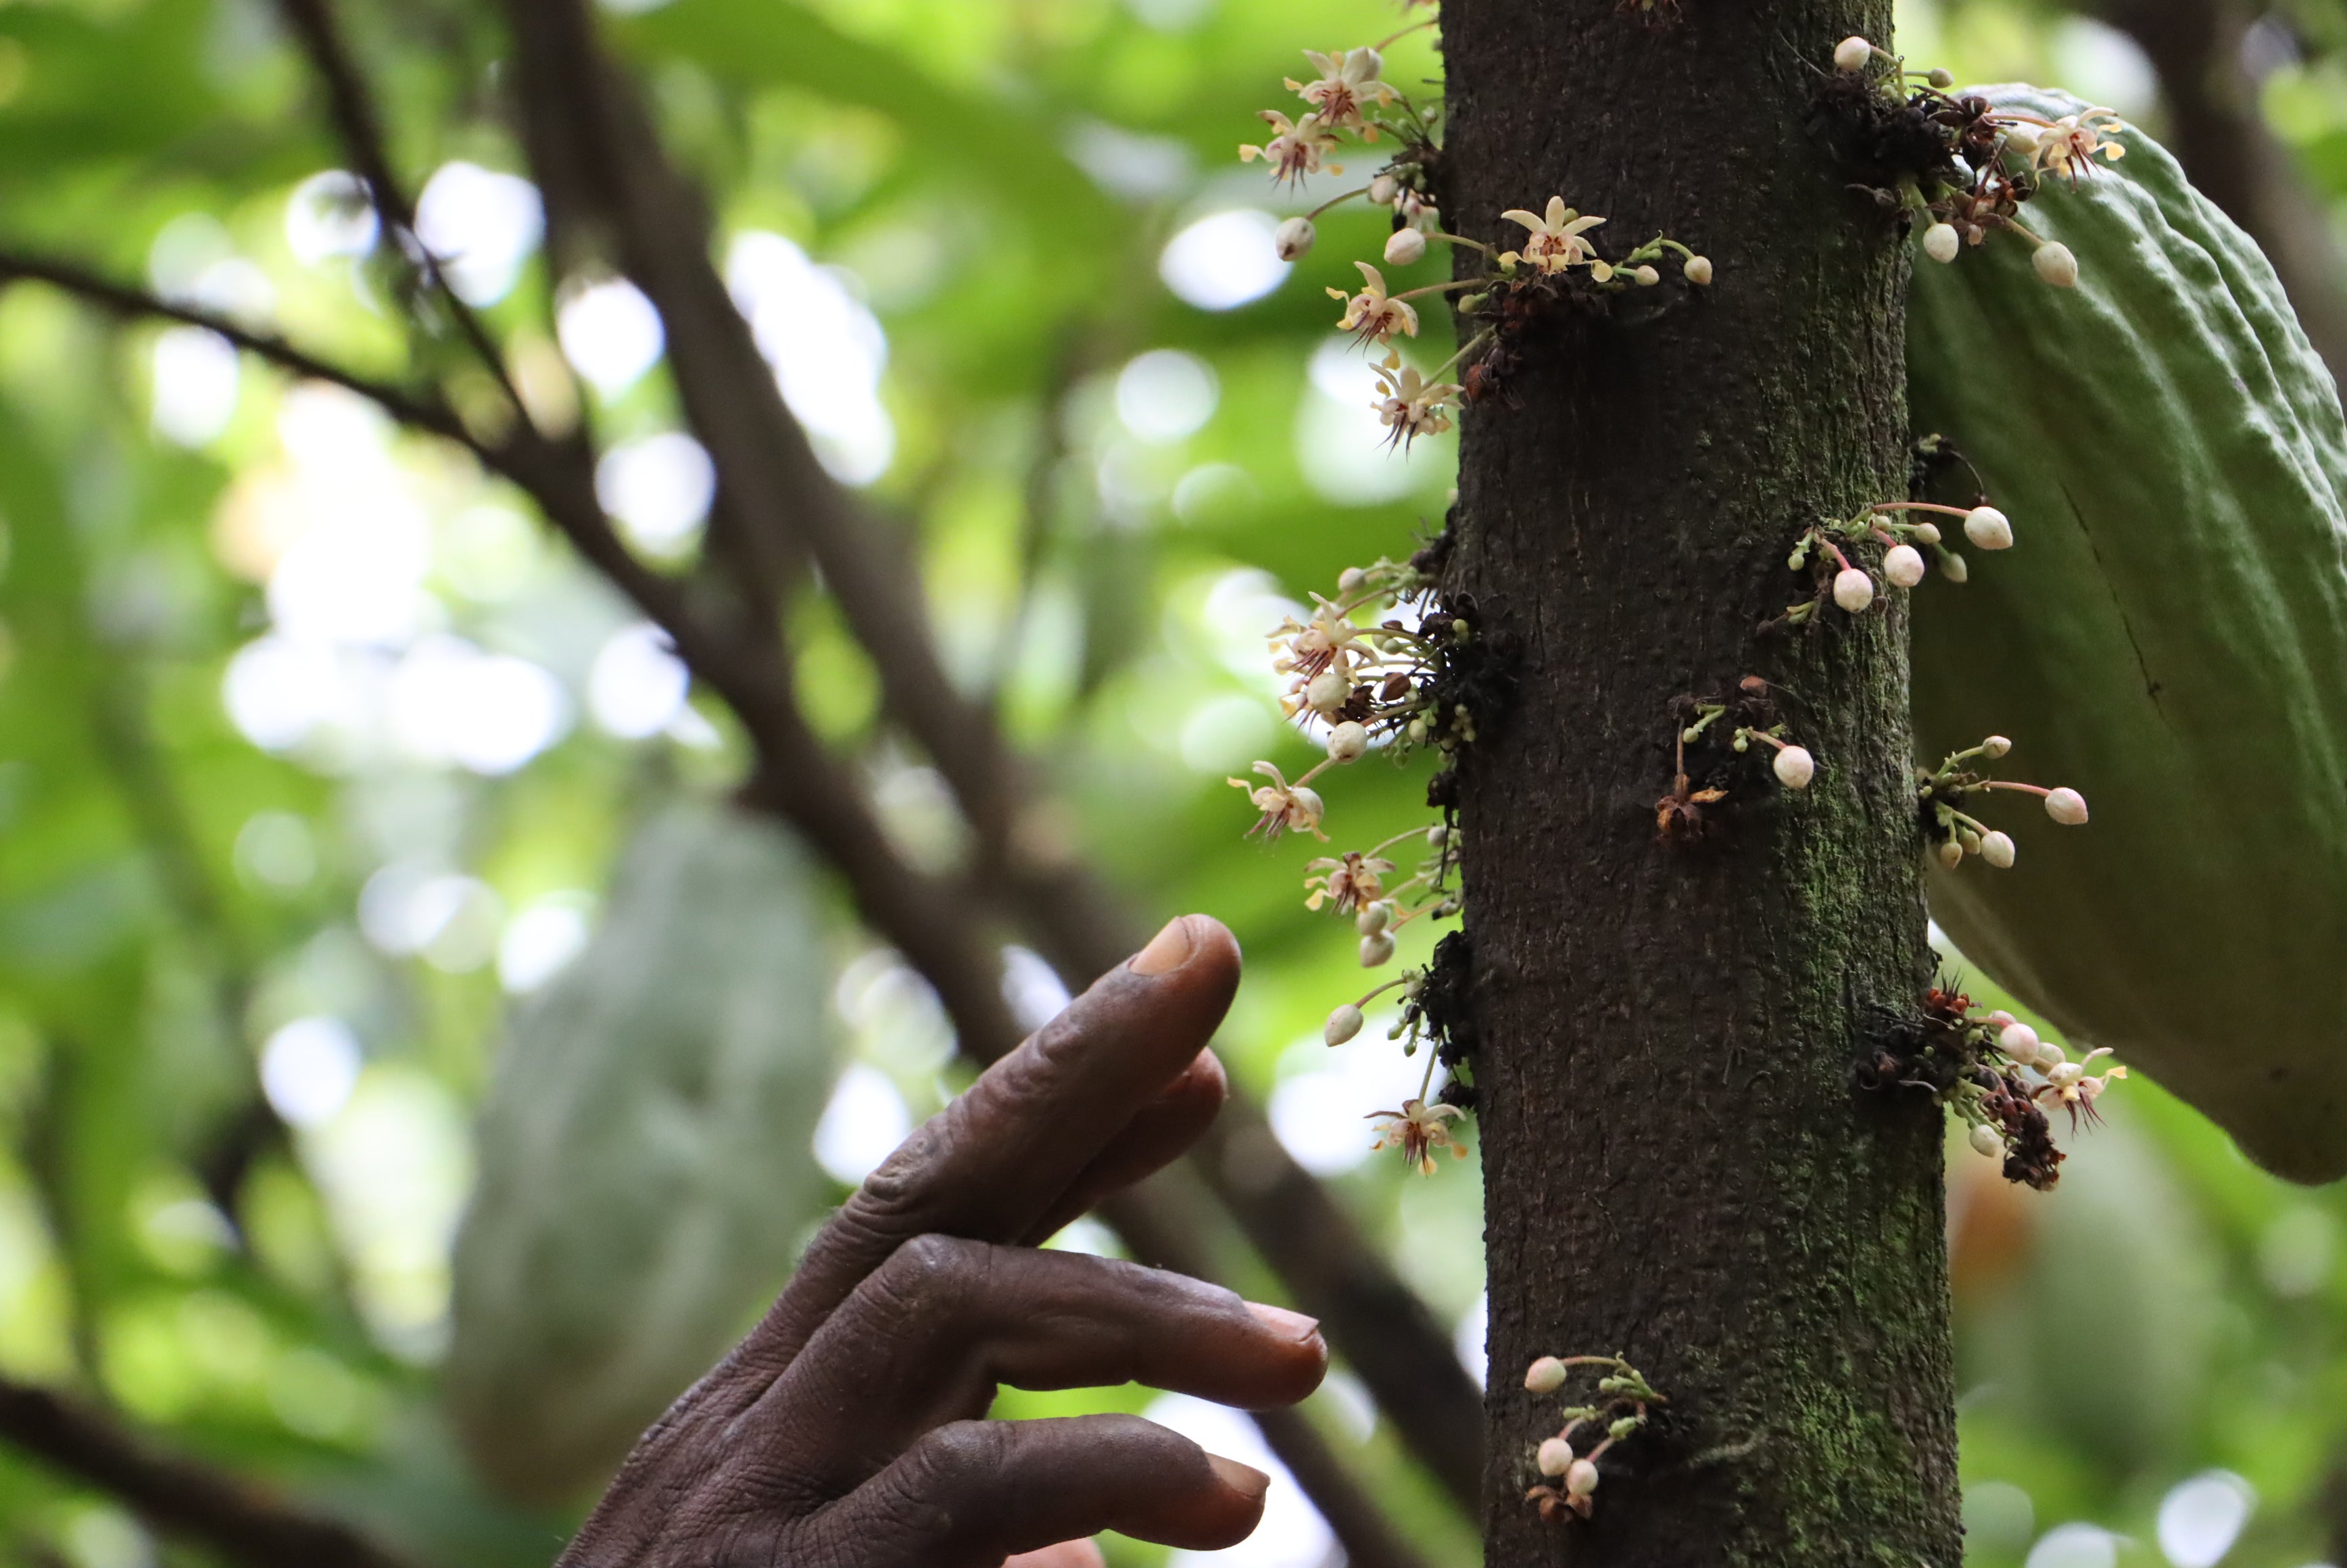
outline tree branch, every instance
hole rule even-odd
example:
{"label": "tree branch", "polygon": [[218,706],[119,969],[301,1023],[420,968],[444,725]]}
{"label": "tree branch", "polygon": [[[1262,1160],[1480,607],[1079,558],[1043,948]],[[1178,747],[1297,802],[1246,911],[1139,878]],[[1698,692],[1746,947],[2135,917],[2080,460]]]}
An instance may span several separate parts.
{"label": "tree branch", "polygon": [[298,1510],[253,1488],[241,1479],[203,1462],[163,1451],[84,1406],[37,1388],[0,1378],[0,1437],[55,1469],[118,1499],[156,1530],[203,1546],[246,1568],[408,1568],[402,1560],[343,1522]]}
{"label": "tree branch", "polygon": [[301,44],[326,93],[332,118],[382,223],[402,252],[418,266],[468,344],[497,383],[519,419],[527,424],[530,415],[507,372],[501,354],[473,311],[449,285],[441,264],[416,231],[415,208],[392,166],[371,94],[333,20],[329,0],[278,0],[278,10]]}
{"label": "tree branch", "polygon": [[374,402],[400,424],[456,442],[496,468],[496,453],[470,432],[436,392],[416,392],[352,371],[298,348],[275,334],[250,329],[218,313],[173,302],[135,287],[116,282],[76,262],[21,251],[0,250],[0,287],[21,281],[45,283],[82,299],[120,320],[152,319],[206,328],[238,347],[294,375],[335,384]]}

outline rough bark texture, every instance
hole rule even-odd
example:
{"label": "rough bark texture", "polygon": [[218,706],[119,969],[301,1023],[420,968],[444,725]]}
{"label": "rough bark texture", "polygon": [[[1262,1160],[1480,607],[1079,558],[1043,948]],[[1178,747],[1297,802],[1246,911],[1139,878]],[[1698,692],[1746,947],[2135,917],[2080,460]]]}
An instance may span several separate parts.
{"label": "rough bark texture", "polygon": [[[1526,360],[1514,408],[1485,403],[1466,418],[1450,589],[1473,595],[1481,628],[1522,650],[1521,693],[1461,768],[1491,1298],[1486,1479],[1488,1563],[1956,1566],[1960,1556],[1942,1222],[1941,1116],[1926,1103],[1857,1091],[1852,1071],[1878,1009],[1912,1009],[1928,979],[1909,753],[1904,606],[1890,592],[1859,622],[1829,609],[1820,633],[1767,643],[1755,627],[1807,593],[1784,559],[1799,530],[1822,515],[1905,493],[1901,266],[1894,233],[1811,133],[1812,91],[1839,38],[1890,36],[1881,0],[1691,0],[1645,17],[1604,0],[1446,0],[1449,126],[1443,208],[1452,228],[1483,241],[1521,239],[1497,214],[1551,196],[1605,215],[1612,255],[1664,229],[1715,259],[1718,282],[1652,323],[1579,322]],[[1780,792],[1756,764],[1720,836],[1687,848],[1657,844],[1653,804],[1670,786],[1673,696],[1727,692],[1748,672],[1782,683],[1787,715],[1820,765],[1806,794]],[[1558,1404],[1521,1389],[1533,1356],[1624,1352],[1673,1399],[1665,1420],[1606,1458],[1594,1522],[1547,1524],[1522,1500]]]}

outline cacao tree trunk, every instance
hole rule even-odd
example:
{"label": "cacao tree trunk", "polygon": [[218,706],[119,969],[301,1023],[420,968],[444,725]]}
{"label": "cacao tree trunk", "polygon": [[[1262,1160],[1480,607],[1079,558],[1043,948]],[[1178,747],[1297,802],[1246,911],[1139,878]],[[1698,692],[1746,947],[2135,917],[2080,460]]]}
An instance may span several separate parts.
{"label": "cacao tree trunk", "polygon": [[[1499,212],[1564,200],[1605,217],[1609,255],[1665,230],[1714,259],[1717,280],[1651,321],[1572,319],[1526,355],[1512,393],[1468,412],[1448,590],[1471,596],[1478,627],[1521,656],[1518,695],[1460,766],[1491,1306],[1485,1480],[1489,1563],[1956,1565],[1961,1559],[1943,1237],[1941,1114],[1920,1096],[1861,1092],[1853,1070],[1885,1012],[1914,1010],[1929,980],[1908,728],[1905,605],[1887,589],[1870,613],[1772,641],[1755,630],[1809,591],[1785,558],[1804,526],[1906,490],[1901,251],[1889,220],[1829,158],[1810,118],[1836,41],[1856,32],[1889,43],[1888,0],[1445,0],[1449,128],[1441,202],[1451,228],[1487,241],[1522,239]],[[1778,683],[1783,712],[1820,766],[1806,793],[1782,791],[1756,759],[1699,843],[1659,844],[1654,808],[1673,780],[1674,696],[1727,694],[1749,672]],[[1559,1404],[1521,1387],[1534,1356],[1623,1352],[1671,1399],[1661,1421],[1604,1458],[1594,1521],[1547,1523],[1522,1499]],[[1621,297],[1643,311],[1676,288]]]}

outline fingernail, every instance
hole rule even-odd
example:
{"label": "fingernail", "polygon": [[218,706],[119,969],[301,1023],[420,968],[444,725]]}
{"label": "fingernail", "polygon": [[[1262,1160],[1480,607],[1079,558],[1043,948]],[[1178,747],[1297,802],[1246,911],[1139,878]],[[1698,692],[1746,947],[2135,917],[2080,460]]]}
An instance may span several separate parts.
{"label": "fingernail", "polygon": [[1185,917],[1177,917],[1164,927],[1143,949],[1131,959],[1128,966],[1132,972],[1145,977],[1158,976],[1181,967],[1190,956],[1194,944]]}
{"label": "fingernail", "polygon": [[1309,1340],[1319,1333],[1319,1325],[1317,1319],[1271,1305],[1249,1302],[1245,1304],[1248,1311],[1270,1330],[1280,1337],[1300,1342]]}
{"label": "fingernail", "polygon": [[1229,1459],[1210,1453],[1206,1456],[1208,1464],[1221,1481],[1232,1490],[1251,1501],[1260,1501],[1266,1493],[1270,1479],[1266,1473]]}

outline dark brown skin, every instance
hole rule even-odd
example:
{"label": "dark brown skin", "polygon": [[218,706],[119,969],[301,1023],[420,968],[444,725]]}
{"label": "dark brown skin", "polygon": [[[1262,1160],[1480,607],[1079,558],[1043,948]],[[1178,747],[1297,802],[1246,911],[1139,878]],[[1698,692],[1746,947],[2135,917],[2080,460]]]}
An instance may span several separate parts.
{"label": "dark brown skin", "polygon": [[1085,1568],[1100,1560],[1085,1538],[1103,1530],[1191,1549],[1216,1550],[1244,1540],[1259,1520],[1268,1478],[1143,1419],[1110,1415],[1018,1422],[983,1420],[999,1384],[1044,1389],[1138,1382],[1255,1409],[1296,1403],[1320,1383],[1327,1353],[1315,1321],[1177,1275],[1036,1246],[1070,1219],[1177,1157],[1204,1132],[1222,1103],[1225,1079],[1206,1042],[1229,1005],[1241,968],[1235,940],[1208,917],[1180,917],[918,1131],[832,1219],[761,1325],[648,1432],[562,1559],[562,1568],[771,1565],[813,1568],[990,1568],[1030,1553],[1015,1568]]}

